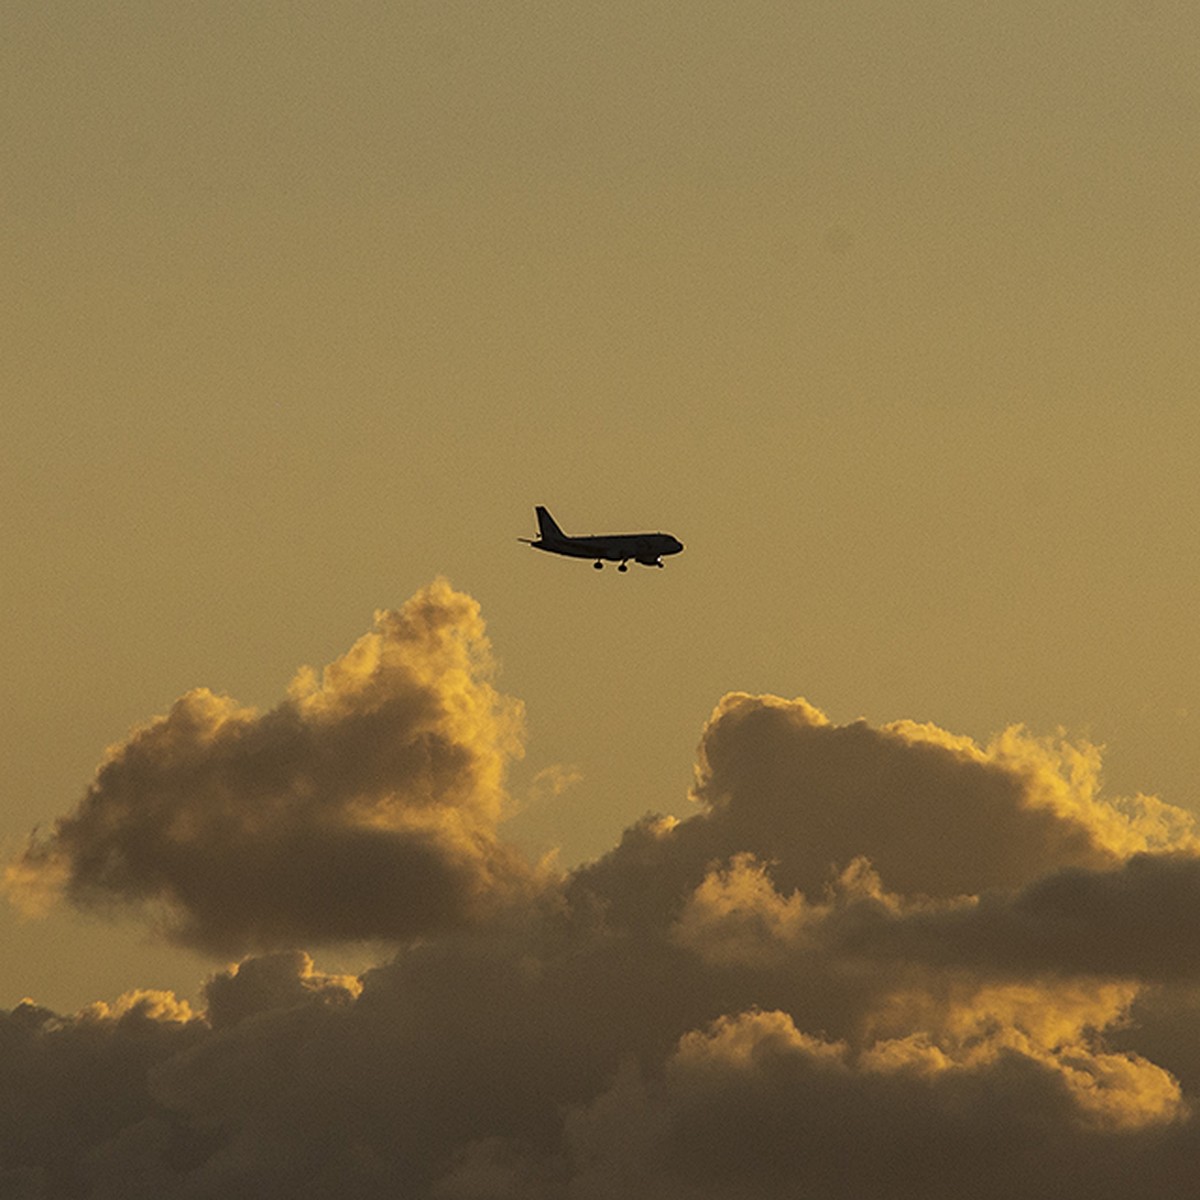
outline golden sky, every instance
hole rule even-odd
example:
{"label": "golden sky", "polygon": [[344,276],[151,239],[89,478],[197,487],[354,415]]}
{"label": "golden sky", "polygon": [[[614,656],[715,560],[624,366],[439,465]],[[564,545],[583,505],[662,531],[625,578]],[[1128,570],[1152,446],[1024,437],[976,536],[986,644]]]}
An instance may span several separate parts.
{"label": "golden sky", "polygon": [[[786,1196],[817,1185],[847,1130],[879,1160],[902,1128],[913,1146],[947,1144],[946,1195],[1013,1192],[1011,1146],[1067,1196],[1156,1172],[1165,1196],[1196,1149],[1195,813],[1200,759],[1196,296],[1200,269],[1200,11],[1182,0],[655,3],[17,3],[4,12],[0,328],[0,587],[6,631],[0,815],[12,900],[0,913],[5,1008],[34,1080],[118,1060],[143,1024],[136,1102],[96,1091],[100,1110],[135,1113],[128,1127],[95,1125],[86,1193],[211,1194],[255,1178],[261,1195],[296,1194],[296,1179],[252,1174],[316,1121],[350,1157],[306,1160],[308,1174],[447,1196]],[[603,571],[522,548],[540,502],[572,533],[665,529],[687,545],[663,570]],[[339,1117],[296,1100],[308,1077],[243,1079],[227,1060],[262,1037],[336,1067],[334,1089],[383,1095],[348,1146]],[[0,1155],[0,1180],[40,1197],[70,1187],[33,1153],[56,1120],[53,1091]],[[848,1197],[940,1195],[908,1159],[885,1182],[840,1174]],[[432,1094],[432,1150],[391,1138],[393,1112]],[[233,1140],[168,1154],[162,1130],[217,1124]],[[262,1126],[238,1125],[253,1088],[272,1089]],[[779,1112],[812,1114],[799,1142]]]}

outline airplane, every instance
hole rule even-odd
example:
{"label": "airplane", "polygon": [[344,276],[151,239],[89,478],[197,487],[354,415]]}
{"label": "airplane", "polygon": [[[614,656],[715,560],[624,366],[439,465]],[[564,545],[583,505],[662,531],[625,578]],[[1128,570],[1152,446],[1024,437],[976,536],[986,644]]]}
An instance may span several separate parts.
{"label": "airplane", "polygon": [[604,561],[616,561],[620,572],[626,572],[630,560],[646,566],[664,567],[661,556],[676,554],[683,550],[683,544],[673,536],[663,532],[572,537],[565,534],[545,507],[540,505],[535,507],[540,536],[537,540],[522,538],[518,540],[537,549],[566,556],[593,559],[594,569],[602,569]]}

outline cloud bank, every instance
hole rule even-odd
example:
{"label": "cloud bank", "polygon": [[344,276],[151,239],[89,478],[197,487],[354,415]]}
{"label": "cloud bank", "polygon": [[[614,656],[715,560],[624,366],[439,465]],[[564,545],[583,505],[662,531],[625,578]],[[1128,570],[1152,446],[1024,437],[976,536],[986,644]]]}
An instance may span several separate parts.
{"label": "cloud bank", "polygon": [[[303,673],[284,703],[265,715],[195,692],[108,755],[83,803],[15,864],[12,888],[55,885],[75,904],[126,903],[168,913],[172,934],[203,946],[260,951],[212,975],[197,1013],[168,994],[141,992],[64,1017],[27,1002],[0,1016],[6,1070],[0,1077],[0,1193],[16,1197],[424,1196],[434,1198],[885,1198],[1190,1196],[1200,1147],[1200,856],[1191,815],[1151,797],[1105,798],[1096,749],[1011,729],[985,746],[925,724],[835,725],[806,701],[730,694],[702,729],[693,794],[683,816],[647,815],[601,858],[555,876],[528,865],[502,837],[504,767],[520,749],[520,707],[492,689],[486,639],[475,602],[437,583],[378,626],[318,679]],[[342,937],[392,938],[396,956],[357,979],[323,973],[297,945]],[[323,913],[304,890],[315,880],[338,891]]]}

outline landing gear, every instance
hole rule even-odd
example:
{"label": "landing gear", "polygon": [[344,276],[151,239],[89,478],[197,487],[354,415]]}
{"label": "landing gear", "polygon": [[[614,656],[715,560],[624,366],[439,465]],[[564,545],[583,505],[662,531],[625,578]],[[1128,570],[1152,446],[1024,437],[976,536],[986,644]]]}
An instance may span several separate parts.
{"label": "landing gear", "polygon": [[619,572],[626,572],[628,569],[627,563],[621,562],[617,568]]}
{"label": "landing gear", "polygon": [[603,569],[603,561],[596,561],[593,565],[594,569],[599,570]]}

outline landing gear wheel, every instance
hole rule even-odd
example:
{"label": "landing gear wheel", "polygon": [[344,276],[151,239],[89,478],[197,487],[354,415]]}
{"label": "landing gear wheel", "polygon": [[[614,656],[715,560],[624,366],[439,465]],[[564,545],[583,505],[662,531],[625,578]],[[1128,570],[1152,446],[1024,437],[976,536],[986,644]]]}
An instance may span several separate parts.
{"label": "landing gear wheel", "polygon": [[598,561],[593,564],[594,569],[599,570],[603,569],[603,563],[600,561]]}
{"label": "landing gear wheel", "polygon": [[618,571],[623,572],[627,572],[628,568],[626,563],[621,563],[618,567]]}

